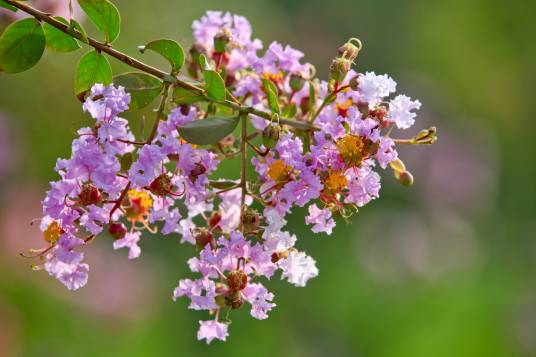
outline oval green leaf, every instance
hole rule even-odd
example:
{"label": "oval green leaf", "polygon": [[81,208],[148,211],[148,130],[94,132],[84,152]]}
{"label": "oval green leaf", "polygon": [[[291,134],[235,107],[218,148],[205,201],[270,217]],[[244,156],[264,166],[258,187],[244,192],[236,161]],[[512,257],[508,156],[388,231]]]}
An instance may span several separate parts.
{"label": "oval green leaf", "polygon": [[202,101],[206,98],[189,90],[185,89],[181,87],[175,87],[173,91],[173,102],[180,105],[189,104],[191,104]]}
{"label": "oval green leaf", "polygon": [[221,76],[216,71],[212,70],[204,70],[203,75],[205,83],[205,89],[207,92],[208,96],[216,100],[226,100],[226,91],[225,84]]}
{"label": "oval green leaf", "polygon": [[112,81],[112,71],[109,63],[105,56],[93,50],[83,55],[77,66],[75,82],[75,93],[79,100],[83,100],[87,92],[94,84],[99,83],[106,85],[110,84]]}
{"label": "oval green leaf", "polygon": [[[78,49],[82,47],[78,43],[74,38],[58,29],[47,23],[43,23],[43,29],[46,39],[46,47],[53,51],[62,52],[70,52]],[[60,16],[56,16],[55,19],[67,25],[69,25],[68,21]]]}
{"label": "oval green leaf", "polygon": [[239,121],[239,117],[214,117],[205,119],[193,121],[178,128],[179,133],[183,139],[192,144],[204,145],[217,143],[226,136],[233,132]]}
{"label": "oval green leaf", "polygon": [[183,65],[185,60],[184,50],[178,43],[172,40],[168,39],[158,39],[160,40],[155,40],[148,43],[144,46],[139,47],[140,52],[143,53],[147,48],[161,55],[171,64],[173,73],[177,73]]}
{"label": "oval green leaf", "polygon": [[79,22],[73,19],[71,19],[70,23],[69,28],[74,35],[76,32],[72,30],[75,30],[79,32],[82,38],[80,40],[85,43],[88,44],[89,42],[87,34],[85,30]]}
{"label": "oval green leaf", "polygon": [[111,43],[118,37],[120,30],[120,23],[121,21],[118,9],[109,0],[77,0],[80,6],[89,18],[95,25],[100,30],[105,34],[106,42]]}
{"label": "oval green leaf", "polygon": [[275,85],[271,80],[264,79],[262,80],[263,84],[263,88],[265,93],[267,97],[268,103],[271,110],[275,115],[275,113],[279,114],[280,110],[277,95],[278,91],[276,86]]}
{"label": "oval green leaf", "polygon": [[40,23],[36,20],[32,18],[28,18],[13,23],[7,27],[0,37],[0,71],[8,73],[17,73],[27,70],[35,65],[40,59],[44,51],[45,45],[45,36]]}
{"label": "oval green leaf", "polygon": [[18,10],[17,8],[12,5],[7,3],[2,0],[0,0],[0,7],[8,9],[13,12],[17,12]]}
{"label": "oval green leaf", "polygon": [[161,81],[157,78],[144,73],[131,72],[118,75],[114,77],[113,81],[115,85],[123,86],[127,92],[131,95],[130,109],[139,109],[144,107],[151,103],[160,93],[162,91],[163,85]]}

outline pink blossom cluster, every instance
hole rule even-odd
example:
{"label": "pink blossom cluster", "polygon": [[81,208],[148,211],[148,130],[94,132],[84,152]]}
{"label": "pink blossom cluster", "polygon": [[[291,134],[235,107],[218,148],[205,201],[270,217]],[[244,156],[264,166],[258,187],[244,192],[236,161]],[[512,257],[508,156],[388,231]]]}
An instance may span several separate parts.
{"label": "pink blossom cluster", "polygon": [[[399,161],[394,141],[390,136],[393,128],[406,129],[412,126],[420,102],[401,94],[389,99],[396,89],[396,83],[388,75],[377,75],[373,72],[359,73],[350,68],[361,47],[360,43],[350,41],[339,49],[339,55],[333,62],[329,82],[314,78],[314,66],[302,62],[304,53],[273,41],[263,53],[261,41],[253,38],[250,23],[244,17],[220,12],[208,12],[193,24],[194,40],[187,68],[194,79],[201,79],[201,69],[196,58],[202,53],[222,76],[229,90],[240,103],[267,112],[272,111],[268,88],[274,88],[281,112],[270,121],[252,114],[248,145],[249,161],[257,174],[243,183],[238,178],[218,179],[218,163],[245,153],[236,148],[240,138],[230,135],[216,145],[200,146],[190,143],[179,133],[182,126],[197,120],[210,120],[206,102],[187,103],[170,101],[165,109],[166,117],[149,140],[137,141],[121,113],[128,109],[131,98],[123,87],[94,85],[82,107],[95,121],[93,126],[78,130],[79,137],[73,141],[71,158],[57,161],[56,170],[61,179],[52,183],[43,202],[41,226],[47,247],[33,251],[43,259],[42,268],[72,291],[87,284],[89,267],[84,261],[83,247],[104,231],[113,238],[113,249],[127,248],[129,259],[140,257],[143,231],[175,236],[197,248],[197,254],[187,262],[195,277],[180,280],[173,293],[173,300],[184,297],[190,300],[190,309],[207,311],[210,319],[200,322],[198,338],[210,343],[213,339],[226,340],[231,310],[247,306],[253,319],[265,319],[275,306],[274,295],[264,284],[275,275],[300,288],[318,274],[315,260],[297,247],[297,236],[285,230],[287,215],[296,207],[306,207],[308,214],[304,220],[314,233],[332,234],[338,217],[346,218],[380,195],[380,171]],[[285,124],[279,117],[312,124],[313,130],[304,130]]]}

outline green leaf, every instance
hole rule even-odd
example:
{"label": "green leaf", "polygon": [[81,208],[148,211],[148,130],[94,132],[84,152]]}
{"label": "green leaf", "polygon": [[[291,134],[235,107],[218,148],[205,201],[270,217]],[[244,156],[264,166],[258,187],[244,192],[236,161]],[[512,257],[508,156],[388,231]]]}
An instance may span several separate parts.
{"label": "green leaf", "polygon": [[314,107],[316,103],[316,92],[312,81],[309,84],[309,109],[310,113],[314,113]]}
{"label": "green leaf", "polygon": [[210,70],[210,66],[206,57],[204,54],[199,54],[198,60],[201,70]]}
{"label": "green leaf", "polygon": [[181,87],[175,87],[173,91],[173,101],[178,104],[180,105],[185,104],[192,104],[204,100],[204,97],[193,92],[185,89]]}
{"label": "green leaf", "polygon": [[295,103],[291,103],[291,104],[286,106],[283,112],[282,116],[286,118],[294,118],[296,115],[297,111],[297,107]]}
{"label": "green leaf", "polygon": [[104,31],[106,42],[111,43],[118,37],[120,30],[120,25],[121,21],[118,9],[108,0],[77,0],[80,6],[89,18],[99,30]]}
{"label": "green leaf", "polygon": [[218,181],[209,181],[209,185],[213,188],[218,189],[228,189],[234,187],[238,187],[237,184],[238,186],[237,182],[233,181],[230,181],[220,180]]}
{"label": "green leaf", "polygon": [[226,90],[224,81],[220,75],[216,71],[212,70],[204,70],[203,75],[205,83],[205,89],[207,92],[208,96],[216,100],[226,100]]}
{"label": "green leaf", "polygon": [[172,40],[168,39],[158,39],[160,40],[155,40],[148,43],[144,46],[139,47],[140,52],[143,53],[147,48],[158,53],[168,60],[172,67],[172,73],[176,73],[180,70],[184,63],[185,59],[184,51],[182,47],[176,42]]}
{"label": "green leaf", "polygon": [[13,12],[17,12],[18,10],[17,8],[12,5],[5,2],[1,0],[0,1],[0,7],[1,7],[11,10]]}
{"label": "green leaf", "polygon": [[77,66],[75,82],[75,93],[79,100],[83,100],[87,92],[94,84],[99,83],[106,85],[110,84],[112,81],[112,71],[109,63],[105,56],[93,50],[83,55]]}
{"label": "green leaf", "polygon": [[151,103],[160,93],[162,91],[163,85],[161,81],[155,77],[144,73],[130,72],[131,73],[126,73],[115,76],[113,80],[114,84],[123,86],[127,92],[131,95],[130,109],[139,109],[144,107]]}
{"label": "green leaf", "polygon": [[226,136],[233,132],[239,121],[239,117],[212,117],[201,120],[196,120],[186,124],[183,126],[178,128],[179,133],[183,139],[190,143],[200,145],[213,144],[218,142]]}
{"label": "green leaf", "polygon": [[269,106],[273,114],[279,114],[280,110],[277,95],[278,91],[275,85],[271,80],[263,79],[262,81],[265,94],[266,94]]}
{"label": "green leaf", "polygon": [[85,30],[79,22],[73,19],[71,19],[69,27],[72,31],[74,29],[80,33],[82,37],[81,41],[82,41],[87,44],[89,43],[88,37],[86,32]]}
{"label": "green leaf", "polygon": [[[74,38],[58,29],[47,23],[43,23],[43,29],[46,39],[46,46],[50,49],[54,51],[61,52],[70,52],[78,49],[82,47],[78,43]],[[68,25],[68,21],[62,17],[56,16],[55,19],[67,25]]]}
{"label": "green leaf", "polygon": [[45,44],[45,36],[40,23],[36,20],[32,18],[28,18],[13,23],[7,27],[0,37],[0,71],[8,73],[17,73],[27,70],[35,65],[39,60],[44,52]]}

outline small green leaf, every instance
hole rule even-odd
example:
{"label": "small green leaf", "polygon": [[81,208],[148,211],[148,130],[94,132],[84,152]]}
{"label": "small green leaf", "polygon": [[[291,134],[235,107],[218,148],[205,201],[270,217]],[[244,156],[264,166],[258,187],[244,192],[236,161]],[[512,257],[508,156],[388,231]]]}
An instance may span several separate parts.
{"label": "small green leaf", "polygon": [[216,71],[212,70],[204,70],[203,75],[205,82],[205,89],[207,92],[208,96],[214,99],[219,100],[226,100],[226,90],[224,81],[220,75]]}
{"label": "small green leaf", "polygon": [[312,82],[310,82],[309,85],[309,109],[310,113],[313,113],[314,111],[314,107],[316,103],[316,92],[314,86]]}
{"label": "small green leaf", "polygon": [[157,78],[144,73],[130,72],[132,73],[126,73],[115,76],[113,80],[114,84],[123,86],[127,92],[131,95],[130,109],[139,109],[148,105],[161,93],[163,86],[162,82]]}
{"label": "small green leaf", "polygon": [[81,57],[81,58],[77,65],[75,83],[75,93],[79,100],[83,100],[87,92],[94,84],[99,83],[106,85],[110,84],[112,81],[112,71],[109,63],[105,56],[93,50]]}
{"label": "small green leaf", "polygon": [[182,47],[176,42],[172,40],[168,39],[158,39],[160,40],[155,40],[148,43],[144,46],[139,47],[140,52],[143,53],[147,48],[158,53],[168,60],[172,67],[172,72],[175,73],[179,72],[184,63],[185,59],[184,51]]}
{"label": "small green leaf", "polygon": [[210,70],[210,66],[206,57],[204,54],[199,54],[198,60],[201,70]]}
{"label": "small green leaf", "polygon": [[219,189],[228,189],[233,187],[237,187],[237,182],[233,181],[228,181],[222,180],[224,181],[210,181],[209,184],[212,188]]}
{"label": "small green leaf", "polygon": [[13,23],[7,27],[0,37],[0,71],[8,73],[17,73],[27,70],[35,65],[39,60],[44,52],[45,44],[45,38],[43,30],[39,22],[32,18],[27,18]]}
{"label": "small green leaf", "polygon": [[[46,39],[46,46],[50,49],[54,51],[61,52],[70,52],[78,49],[82,47],[78,43],[74,38],[58,29],[47,23],[43,23],[43,29]],[[62,17],[56,16],[55,19],[62,23],[68,25],[68,21]]]}
{"label": "small green leaf", "polygon": [[201,120],[196,120],[178,128],[179,133],[183,139],[190,143],[202,145],[217,143],[226,136],[233,132],[239,121],[239,117],[213,117]]}
{"label": "small green leaf", "polygon": [[133,162],[133,154],[130,152],[129,152],[125,154],[120,158],[121,171],[126,172],[129,170]]}
{"label": "small green leaf", "polygon": [[17,12],[18,10],[17,8],[12,5],[5,2],[1,0],[0,1],[0,7],[8,9],[13,12]]}
{"label": "small green leaf", "polygon": [[118,37],[120,30],[120,25],[121,21],[118,9],[109,0],[77,0],[80,6],[89,18],[95,25],[100,30],[104,32],[106,41],[107,43],[111,43]]}
{"label": "small green leaf", "polygon": [[294,118],[296,115],[297,111],[297,107],[295,103],[291,103],[291,104],[286,106],[283,112],[282,116],[286,118]]}
{"label": "small green leaf", "polygon": [[69,27],[71,30],[75,30],[79,32],[83,38],[80,40],[87,44],[89,42],[87,34],[85,30],[77,20],[71,19]]}
{"label": "small green leaf", "polygon": [[180,105],[185,104],[192,104],[204,100],[204,97],[193,92],[185,89],[181,87],[175,87],[173,91],[173,101],[178,104]]}
{"label": "small green leaf", "polygon": [[263,79],[262,81],[265,94],[266,94],[269,106],[273,114],[279,114],[280,110],[277,95],[278,91],[275,85],[271,80]]}

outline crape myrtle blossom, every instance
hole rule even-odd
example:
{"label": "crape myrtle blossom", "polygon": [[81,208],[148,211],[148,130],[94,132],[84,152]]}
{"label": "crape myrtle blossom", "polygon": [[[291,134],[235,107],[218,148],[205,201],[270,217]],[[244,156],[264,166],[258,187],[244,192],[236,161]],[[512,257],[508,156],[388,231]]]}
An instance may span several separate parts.
{"label": "crape myrtle blossom", "polygon": [[[199,322],[198,339],[210,343],[214,340],[225,341],[229,335],[230,314],[237,309],[246,308],[254,319],[267,319],[276,307],[276,297],[267,284],[273,277],[302,288],[320,273],[315,259],[302,250],[307,241],[286,230],[287,216],[298,207],[308,211],[304,219],[312,234],[331,235],[338,221],[347,219],[380,195],[381,185],[380,173],[389,168],[400,183],[410,185],[413,179],[398,155],[397,144],[429,144],[435,140],[435,128],[422,131],[411,139],[395,139],[393,131],[412,127],[421,103],[402,94],[393,97],[397,83],[387,75],[350,69],[362,47],[359,40],[353,38],[340,47],[331,65],[327,82],[316,78],[314,67],[303,61],[304,53],[287,45],[272,41],[264,52],[261,41],[252,37],[251,24],[241,16],[211,10],[193,24],[193,44],[185,63],[194,83],[205,80],[206,70],[199,65],[202,56],[224,85],[226,101],[216,100],[198,92],[193,96],[176,95],[174,84],[165,83],[154,126],[147,137],[136,137],[130,129],[129,121],[121,117],[131,104],[131,95],[121,86],[96,84],[86,93],[82,109],[94,120],[92,126],[80,129],[72,144],[70,158],[57,160],[55,169],[60,178],[51,184],[43,202],[43,215],[40,226],[45,242],[45,248],[31,250],[29,256],[39,256],[43,262],[36,269],[42,268],[72,291],[84,286],[88,280],[89,266],[84,261],[84,247],[99,236],[108,236],[117,254],[126,259],[139,258],[147,235],[156,232],[191,246],[194,255],[186,262],[193,276],[180,278],[171,299],[188,299],[190,309],[204,311],[208,318]],[[225,178],[219,170],[220,163],[240,158],[240,170]],[[219,122],[212,117],[218,116],[226,128],[210,126]],[[195,130],[202,126],[210,128],[199,136]],[[239,132],[229,124],[243,122]],[[216,140],[206,142],[224,130]]]}

